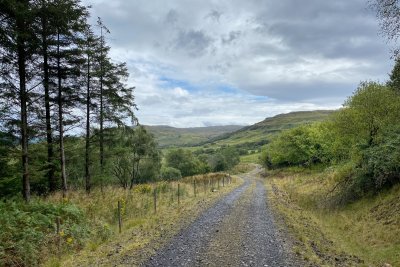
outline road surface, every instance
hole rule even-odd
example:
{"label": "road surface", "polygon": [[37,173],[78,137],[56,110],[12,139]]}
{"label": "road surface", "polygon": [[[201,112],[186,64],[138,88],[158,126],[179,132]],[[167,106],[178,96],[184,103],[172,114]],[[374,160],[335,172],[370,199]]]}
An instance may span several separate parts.
{"label": "road surface", "polygon": [[242,185],[220,200],[214,205],[203,213],[191,224],[180,232],[168,243],[141,266],[263,266],[300,266],[287,251],[284,238],[277,230],[272,213],[267,203],[265,186],[257,176],[262,168],[258,167],[251,172],[240,176],[245,180]]}

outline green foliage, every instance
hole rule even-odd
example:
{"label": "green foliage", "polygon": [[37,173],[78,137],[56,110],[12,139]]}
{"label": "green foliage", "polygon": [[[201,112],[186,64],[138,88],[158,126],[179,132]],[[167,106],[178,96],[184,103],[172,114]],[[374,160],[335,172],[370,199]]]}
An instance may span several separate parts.
{"label": "green foliage", "polygon": [[240,157],[239,153],[235,148],[231,147],[225,147],[209,157],[209,164],[211,168],[212,171],[216,172],[228,170],[232,168],[240,162]]}
{"label": "green foliage", "polygon": [[397,123],[400,115],[400,99],[397,93],[383,85],[373,82],[363,82],[353,95],[345,102],[344,106],[346,110],[336,121],[336,126],[339,130],[339,134],[345,135],[351,143],[355,143],[370,146],[379,144],[383,132]]}
{"label": "green foliage", "polygon": [[212,155],[209,160],[211,168],[214,172],[219,172],[228,169],[228,164],[225,157],[220,153],[215,153],[217,154]]}
{"label": "green foliage", "polygon": [[388,87],[398,92],[400,92],[400,59],[398,56],[395,61],[395,64],[391,72],[389,77],[390,79],[387,83]]}
{"label": "green foliage", "polygon": [[400,121],[400,97],[398,93],[391,89],[375,82],[363,82],[359,87],[345,103],[343,108],[332,115],[330,119],[326,122],[300,126],[283,132],[274,138],[266,147],[261,156],[261,160],[266,167],[271,168],[299,165],[304,165],[308,166],[319,163],[330,164],[337,164],[341,166],[337,172],[337,183],[333,190],[339,189],[337,196],[338,202],[345,202],[354,200],[370,192],[377,192],[383,188],[400,182],[400,169],[397,165],[400,161],[400,131],[398,126]]}
{"label": "green foliage", "polygon": [[240,162],[240,157],[238,152],[235,148],[231,147],[224,147],[224,148],[213,151],[209,153],[197,154],[206,151],[202,150],[195,153],[192,153],[191,151],[183,149],[175,149],[168,151],[165,157],[165,162],[166,166],[171,167],[178,169],[181,173],[183,177],[198,174],[202,174],[207,173],[211,171],[216,172],[228,170],[232,168]]}
{"label": "green foliage", "polygon": [[[0,232],[0,266],[31,266],[38,265],[41,260],[43,246],[47,246],[51,250],[56,250],[56,241],[61,238],[61,245],[71,248],[76,248],[82,245],[84,239],[88,237],[89,231],[82,211],[72,204],[64,203],[57,204],[38,201],[32,201],[29,205],[19,200],[0,202],[0,224],[3,228]],[[57,237],[56,230],[56,220],[57,216],[61,221],[61,234]]]}
{"label": "green foliage", "polygon": [[261,158],[265,166],[270,167],[278,167],[300,165],[308,165],[316,163],[327,162],[329,158],[325,150],[326,144],[323,139],[323,125],[319,123],[311,125],[304,125],[283,132],[279,135],[275,137],[262,153]]}
{"label": "green foliage", "polygon": [[161,178],[164,180],[176,180],[182,178],[182,176],[180,170],[172,167],[163,167],[161,170]]}
{"label": "green foliage", "polygon": [[20,172],[19,174],[20,161],[17,159],[15,154],[18,153],[14,147],[16,140],[11,134],[0,132],[0,196],[16,195],[20,190],[21,186],[21,182],[19,178]]}
{"label": "green foliage", "polygon": [[199,168],[201,163],[199,159],[194,156],[191,151],[182,149],[173,149],[168,152],[165,157],[166,166],[171,167],[178,169],[181,173],[183,177],[187,176],[191,176],[200,173],[200,168]]}
{"label": "green foliage", "polygon": [[114,158],[111,160],[112,164],[112,170],[120,185],[126,188],[130,182],[130,187],[132,187],[134,183],[140,183],[157,180],[161,164],[161,157],[155,141],[153,135],[148,132],[144,127],[138,126],[133,129],[128,128],[117,130],[113,142],[113,147],[112,147]]}

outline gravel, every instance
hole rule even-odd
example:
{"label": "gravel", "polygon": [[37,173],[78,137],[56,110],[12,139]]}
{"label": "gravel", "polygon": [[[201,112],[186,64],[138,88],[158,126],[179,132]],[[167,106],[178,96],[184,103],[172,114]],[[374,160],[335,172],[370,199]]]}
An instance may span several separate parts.
{"label": "gravel", "polygon": [[265,185],[255,176],[262,170],[257,168],[251,172],[241,177],[245,180],[242,185],[220,200],[214,205],[203,213],[191,224],[179,233],[164,247],[140,266],[269,266],[299,266],[287,250],[284,239],[281,234],[277,231],[272,214],[267,204]]}

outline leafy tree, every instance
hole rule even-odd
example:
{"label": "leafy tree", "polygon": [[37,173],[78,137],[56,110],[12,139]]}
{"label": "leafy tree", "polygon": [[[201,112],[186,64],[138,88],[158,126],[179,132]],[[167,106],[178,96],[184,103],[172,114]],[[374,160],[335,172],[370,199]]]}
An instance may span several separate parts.
{"label": "leafy tree", "polygon": [[197,166],[195,158],[192,153],[188,150],[186,150],[179,148],[181,149],[175,149],[168,151],[168,152],[165,157],[166,166],[175,168],[176,169],[180,170],[181,173],[183,177],[188,176],[190,176],[198,173],[197,170]]}
{"label": "leafy tree", "polygon": [[369,146],[371,146],[379,143],[385,128],[390,127],[397,124],[399,119],[399,96],[394,92],[385,86],[374,82],[363,82],[351,97],[345,102],[344,107],[346,111],[343,112],[341,117],[336,120],[336,126],[340,129],[343,134],[348,136],[357,142]]}
{"label": "leafy tree", "polygon": [[[397,41],[400,35],[399,28],[400,30],[400,4],[399,0],[371,0],[371,6],[373,10],[375,10],[380,23],[382,33],[384,34],[389,41]],[[399,49],[396,48],[393,53],[398,56]]]}
{"label": "leafy tree", "polygon": [[227,165],[227,169],[231,169],[232,168],[240,162],[240,158],[239,151],[235,148],[231,147],[227,147],[223,149],[221,149],[221,153],[225,159]]}
{"label": "leafy tree", "polygon": [[215,153],[210,157],[209,162],[210,166],[212,171],[216,172],[223,171],[228,169],[228,164],[225,157],[220,153]]}
{"label": "leafy tree", "polygon": [[114,145],[115,156],[113,160],[113,171],[115,176],[123,187],[127,187],[129,182],[129,187],[132,188],[135,183],[143,182],[151,180],[155,180],[158,176],[161,165],[161,157],[153,136],[142,126],[138,126],[133,129],[127,127],[118,130],[118,134],[114,138]]}
{"label": "leafy tree", "polygon": [[176,180],[182,178],[182,176],[180,170],[176,169],[172,167],[163,167],[161,170],[161,178],[164,180]]}

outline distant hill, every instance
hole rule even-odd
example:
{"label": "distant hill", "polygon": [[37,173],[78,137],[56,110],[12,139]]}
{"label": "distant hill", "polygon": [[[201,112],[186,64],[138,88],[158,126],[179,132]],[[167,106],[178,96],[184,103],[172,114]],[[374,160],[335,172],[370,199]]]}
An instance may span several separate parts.
{"label": "distant hill", "polygon": [[218,136],[236,131],[242,128],[244,126],[232,125],[225,126],[216,126],[204,127],[182,128],[176,128],[168,126],[144,126],[152,133],[153,133],[160,147],[164,148],[168,147],[181,146],[195,146],[201,143],[205,143],[214,138]]}
{"label": "distant hill", "polygon": [[269,138],[273,135],[282,131],[296,126],[302,124],[325,120],[328,116],[335,111],[329,110],[317,110],[315,111],[307,111],[293,112],[285,114],[280,114],[266,119],[253,125],[244,127],[236,131],[224,134],[216,137],[209,141],[203,143],[203,147],[208,147],[228,145],[232,146],[241,147],[248,149],[257,149],[262,145],[267,143]]}

